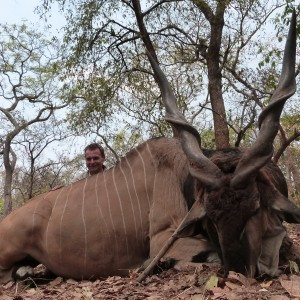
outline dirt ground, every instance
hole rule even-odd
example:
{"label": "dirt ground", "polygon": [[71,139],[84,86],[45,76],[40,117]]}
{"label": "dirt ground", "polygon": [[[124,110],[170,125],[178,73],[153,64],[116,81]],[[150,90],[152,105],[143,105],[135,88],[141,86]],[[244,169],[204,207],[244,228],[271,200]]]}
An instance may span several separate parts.
{"label": "dirt ground", "polygon": [[[16,283],[10,282],[4,285],[0,286],[0,300],[23,300],[54,299],[58,300],[67,299],[81,299],[85,300],[102,299],[140,300],[145,299],[151,300],[166,299],[178,299],[182,300],[191,299],[193,300],[216,299],[224,300],[229,299],[268,299],[275,300],[300,299],[300,272],[299,274],[300,260],[298,254],[297,257],[292,258],[288,264],[280,266],[283,272],[278,278],[270,278],[248,279],[240,274],[231,272],[226,280],[217,275],[222,267],[218,265],[200,264],[196,267],[184,266],[178,269],[170,269],[157,275],[148,276],[142,284],[137,282],[137,273],[132,272],[130,276],[125,278],[117,277],[110,277],[105,280],[87,281],[77,281],[58,277],[51,280],[39,277],[41,273],[41,268],[36,270],[36,276],[25,281]],[[289,236],[293,242],[293,253],[300,254],[300,225],[287,225]]]}

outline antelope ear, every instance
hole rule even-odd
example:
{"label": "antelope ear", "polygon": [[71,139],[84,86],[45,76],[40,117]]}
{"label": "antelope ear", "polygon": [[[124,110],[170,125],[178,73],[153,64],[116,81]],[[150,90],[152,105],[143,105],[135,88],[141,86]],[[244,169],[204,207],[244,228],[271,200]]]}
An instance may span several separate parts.
{"label": "antelope ear", "polygon": [[280,191],[275,190],[273,196],[273,202],[271,206],[273,209],[283,214],[284,220],[289,223],[300,223],[300,208],[297,206],[291,201],[279,192]]}
{"label": "antelope ear", "polygon": [[188,237],[191,236],[195,235],[195,229],[197,222],[198,222],[206,216],[206,212],[202,204],[198,201],[196,201],[193,205],[192,207],[187,214],[182,222],[176,230],[173,235],[174,236],[178,238]]}

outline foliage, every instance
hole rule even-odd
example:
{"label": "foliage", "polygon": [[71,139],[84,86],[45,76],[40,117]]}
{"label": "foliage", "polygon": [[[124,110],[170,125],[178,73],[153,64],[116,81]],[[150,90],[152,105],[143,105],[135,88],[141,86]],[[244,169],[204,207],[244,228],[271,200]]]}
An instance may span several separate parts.
{"label": "foliage", "polygon": [[[211,98],[211,89],[221,89],[224,100],[226,114],[221,116],[227,121],[231,146],[248,146],[255,140],[257,132],[257,117],[261,110],[268,102],[277,84],[282,57],[283,45],[287,31],[293,1],[288,0],[276,1],[244,1],[239,0],[223,1],[177,1],[141,1],[141,7],[146,26],[157,52],[161,66],[171,81],[181,110],[202,134],[202,145],[214,148],[216,138],[214,134],[217,124],[213,124]],[[170,134],[170,129],[163,119],[164,114],[160,101],[160,96],[153,79],[142,45],[133,7],[134,1],[56,0],[44,0],[41,12],[47,14],[53,3],[57,3],[66,17],[65,40],[66,65],[76,96],[71,104],[74,112],[69,114],[69,121],[72,129],[79,134],[95,134],[102,138],[107,144],[120,146],[114,142],[124,133],[127,140],[139,127],[143,139],[153,136]],[[220,31],[221,37],[220,48],[216,56],[217,63],[216,68],[221,70],[222,84],[209,87],[208,57],[209,51],[213,51],[216,34],[212,34],[213,18],[220,8],[224,9],[224,28]],[[290,111],[287,107],[283,120],[283,127],[289,137],[295,128],[284,123],[290,118],[290,123],[297,121],[298,109]],[[280,141],[275,147],[281,148]]]}
{"label": "foliage", "polygon": [[2,216],[4,211],[4,199],[0,199],[0,216]]}
{"label": "foliage", "polygon": [[[64,40],[66,46],[68,75],[76,79],[76,86],[75,90],[78,95],[77,101],[72,102],[74,113],[68,114],[72,130],[88,133],[91,127],[103,128],[102,135],[106,130],[105,125],[110,127],[121,113],[135,120],[133,127],[138,123],[145,127],[146,136],[167,134],[162,121],[163,115],[159,100],[159,94],[151,77],[151,72],[144,54],[144,48],[141,42],[131,1],[60,0],[43,1],[40,11],[47,14],[54,2],[58,4],[66,17],[67,23]],[[276,62],[281,60],[282,48],[274,43],[274,34],[265,40],[266,21],[271,17],[273,12],[286,5],[286,1],[243,1],[233,0],[227,2],[224,18],[225,24],[219,56],[223,79],[222,88],[227,111],[234,109],[235,118],[234,122],[238,121],[240,127],[235,129],[236,135],[247,126],[253,114],[252,104],[248,112],[249,120],[243,119],[237,120],[244,108],[242,103],[265,103],[274,89],[278,79],[278,67]],[[204,108],[211,108],[206,96],[207,86],[207,50],[212,42],[210,28],[208,13],[216,14],[218,1],[142,1],[141,4],[145,22],[159,56],[161,64],[171,81],[183,113],[191,120],[193,116],[192,111],[196,111],[199,104]],[[205,125],[204,114],[200,113],[195,121],[202,129]],[[131,125],[124,117],[124,122],[118,125],[124,127]],[[228,126],[234,126],[228,119]],[[279,19],[275,19],[278,25]]]}
{"label": "foliage", "polygon": [[78,82],[78,86],[76,88],[73,92],[76,96],[73,97],[69,103],[71,108],[68,113],[68,119],[70,123],[70,127],[76,132],[80,134],[89,130],[90,124],[94,122],[94,120],[99,119],[103,120],[105,122],[107,118],[111,113],[109,102],[111,95],[111,91],[109,87],[104,78],[94,76],[86,80],[90,79],[89,86],[87,86],[82,82]]}
{"label": "foliage", "polygon": [[213,149],[215,148],[214,137],[214,133],[212,129],[208,129],[201,132],[201,146],[204,148],[209,149]]}
{"label": "foliage", "polygon": [[29,169],[27,164],[23,164],[15,170],[13,185],[13,207],[17,207],[23,204],[29,199],[37,195],[48,191],[53,188],[70,184],[86,176],[84,161],[82,156],[78,156],[70,160],[70,159],[61,153],[57,153],[52,159],[48,159],[47,163],[37,162],[35,168],[33,185],[31,188],[32,177],[31,170]]}

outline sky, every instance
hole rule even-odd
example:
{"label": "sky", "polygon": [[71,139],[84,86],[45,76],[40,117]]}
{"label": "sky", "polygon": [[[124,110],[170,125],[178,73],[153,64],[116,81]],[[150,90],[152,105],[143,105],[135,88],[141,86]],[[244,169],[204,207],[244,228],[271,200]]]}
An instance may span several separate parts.
{"label": "sky", "polygon": [[[39,15],[34,12],[35,7],[41,4],[42,0],[0,0],[0,23],[16,24],[20,24],[24,22],[24,21],[28,21],[29,23],[38,24],[41,28],[46,25],[45,21],[41,19]],[[64,24],[64,19],[62,15],[58,11],[58,9],[53,8],[52,13],[53,17],[49,19],[48,23],[50,23],[52,27],[51,31],[56,34]]]}
{"label": "sky", "polygon": [[32,0],[0,0],[1,5],[0,16],[1,23],[5,22],[10,23],[19,23],[25,20],[33,20],[33,19],[37,20],[38,18],[33,12],[35,5],[40,1]]}

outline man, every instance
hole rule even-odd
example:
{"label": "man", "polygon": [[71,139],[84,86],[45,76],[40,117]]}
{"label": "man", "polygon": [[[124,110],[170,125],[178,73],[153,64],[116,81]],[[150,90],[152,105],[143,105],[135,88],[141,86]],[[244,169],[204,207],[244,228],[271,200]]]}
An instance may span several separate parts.
{"label": "man", "polygon": [[104,167],[103,163],[105,159],[104,149],[97,143],[92,143],[85,147],[84,152],[85,157],[86,165],[88,169],[89,175],[93,175],[97,174],[101,172],[106,168]]}
{"label": "man", "polygon": [[[88,169],[88,175],[93,175],[97,174],[101,172],[106,168],[103,164],[103,163],[105,159],[104,149],[97,143],[92,143],[85,147],[84,152],[86,163],[86,165]],[[63,187],[65,186],[63,185],[58,185],[51,188],[50,191],[54,191]]]}

